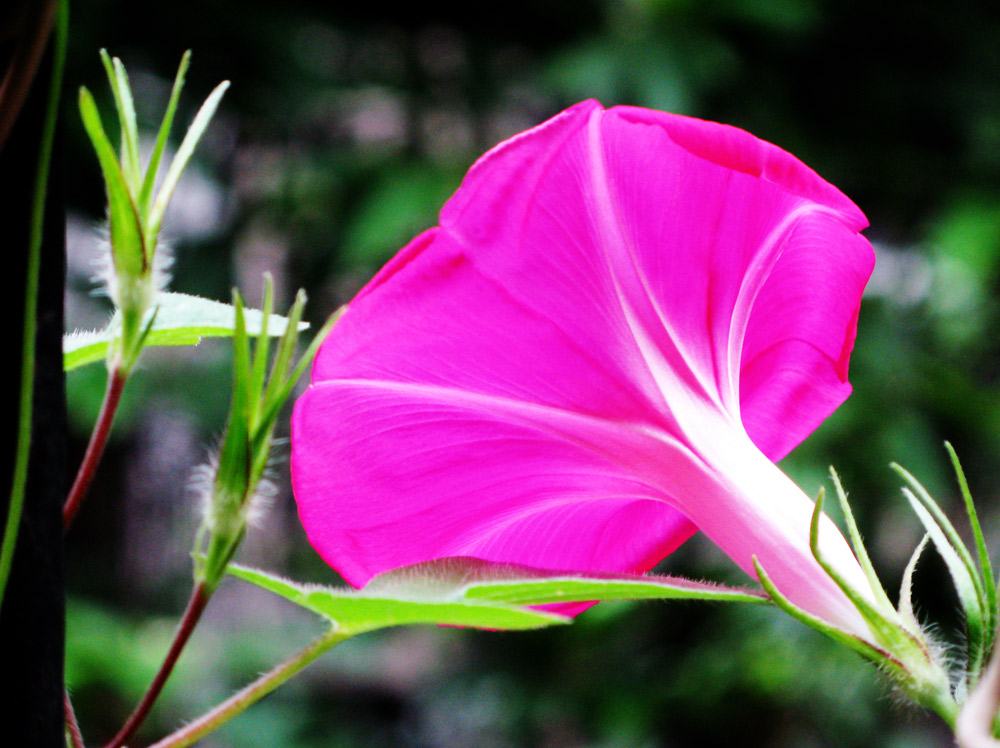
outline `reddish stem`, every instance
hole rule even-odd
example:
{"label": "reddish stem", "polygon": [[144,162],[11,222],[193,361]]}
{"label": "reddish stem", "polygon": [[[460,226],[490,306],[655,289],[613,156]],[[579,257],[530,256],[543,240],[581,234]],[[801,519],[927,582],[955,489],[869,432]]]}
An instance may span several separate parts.
{"label": "reddish stem", "polygon": [[65,721],[66,727],[72,748],[85,748],[85,746],[80,728],[73,709],[68,690],[64,690],[64,705]]}
{"label": "reddish stem", "polygon": [[193,590],[168,652],[157,673],[140,702],[119,732],[104,748],[121,748],[135,733],[139,729],[151,710],[153,705],[160,694],[178,659],[200,618],[210,598],[210,594],[204,583],[200,581]]}
{"label": "reddish stem", "polygon": [[64,532],[69,528],[92,482],[104,451],[115,415],[127,377],[120,367],[116,367],[109,375],[106,389],[100,412],[82,462],[63,508],[63,520]]}

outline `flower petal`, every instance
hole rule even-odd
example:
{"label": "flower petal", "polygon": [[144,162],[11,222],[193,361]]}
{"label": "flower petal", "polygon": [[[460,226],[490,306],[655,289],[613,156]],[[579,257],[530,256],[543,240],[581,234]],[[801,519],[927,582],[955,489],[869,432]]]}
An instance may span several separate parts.
{"label": "flower petal", "polygon": [[[829,578],[815,572],[808,541],[811,501],[741,433],[723,423],[709,427],[716,442],[701,455],[661,431],[501,397],[475,394],[435,385],[347,379],[314,384],[297,404],[293,421],[294,486],[302,519],[314,547],[351,583],[359,587],[384,570],[442,557],[465,556],[552,569],[625,572],[645,572],[690,536],[697,525],[750,574],[755,554],[787,598],[811,612],[854,632],[864,633],[864,623]],[[825,517],[821,544],[826,555],[856,584],[866,584],[843,538]]]}
{"label": "flower petal", "polygon": [[[633,462],[654,453],[657,459],[670,461],[670,447],[629,426],[498,396],[474,395],[445,387],[364,380],[337,380],[312,386],[296,405],[293,423],[294,485],[302,519],[314,546],[348,581],[360,587],[372,576],[388,569],[441,557],[466,556],[560,570],[645,572],[689,537],[696,529],[677,511],[664,503],[656,486],[643,481]],[[688,459],[677,449],[676,459]]]}
{"label": "flower petal", "polygon": [[[476,163],[441,214],[440,225],[411,241],[360,293],[316,358],[312,386],[295,407],[292,474],[304,524],[314,545],[353,584],[400,565],[457,554],[550,568],[616,571],[645,571],[692,533],[692,521],[750,574],[755,554],[783,593],[807,610],[863,635],[864,622],[811,557],[807,543],[811,502],[770,462],[799,443],[849,392],[846,376],[861,290],[871,269],[871,246],[857,234],[865,219],[849,200],[788,154],[734,128],[630,108],[603,111],[597,102],[585,102],[492,150]],[[864,577],[839,532],[825,519],[824,550],[845,577],[864,585]]]}

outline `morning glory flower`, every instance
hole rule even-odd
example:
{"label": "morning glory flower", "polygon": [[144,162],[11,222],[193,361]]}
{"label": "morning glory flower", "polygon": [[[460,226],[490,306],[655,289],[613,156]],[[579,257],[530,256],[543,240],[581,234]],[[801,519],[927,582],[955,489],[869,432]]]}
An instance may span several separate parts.
{"label": "morning glory flower", "polygon": [[[588,100],[499,145],[475,163],[433,227],[400,251],[356,297],[317,355],[311,385],[297,403],[293,419],[292,478],[301,518],[314,547],[349,583],[361,587],[371,576],[401,566],[454,555],[571,571],[647,572],[699,529],[752,576],[755,556],[783,596],[809,613],[865,639],[872,636],[855,607],[816,562],[808,545],[813,502],[774,465],[809,434],[851,393],[847,377],[862,291],[874,265],[873,250],[861,232],[867,220],[848,198],[791,155],[734,127],[639,108],[602,106]],[[823,516],[819,549],[845,580],[870,598],[870,588],[850,548],[832,522]]]}

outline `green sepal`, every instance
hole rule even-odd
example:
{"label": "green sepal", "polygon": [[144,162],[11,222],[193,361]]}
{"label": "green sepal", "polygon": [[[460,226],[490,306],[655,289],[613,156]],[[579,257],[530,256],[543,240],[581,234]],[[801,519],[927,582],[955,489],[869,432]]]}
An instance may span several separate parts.
{"label": "green sepal", "polygon": [[228,81],[222,81],[210,94],[197,113],[170,164],[166,174],[153,202],[148,217],[148,243],[155,248],[163,218],[175,188],[197,144],[203,135],[215,112],[223,95],[230,85]]}
{"label": "green sepal", "polygon": [[970,681],[974,683],[986,660],[993,632],[990,627],[993,619],[989,594],[967,547],[947,517],[922,484],[909,472],[894,462],[891,466],[909,485],[903,488],[903,493],[934,543],[937,550],[947,566],[966,617],[968,666]]}
{"label": "green sepal", "polygon": [[817,496],[810,524],[810,549],[817,562],[854,605],[879,641],[886,644],[895,642],[898,637],[899,628],[895,619],[896,610],[889,604],[887,609],[878,606],[870,601],[844,579],[833,565],[824,557],[819,548],[819,525],[826,492],[821,490]]}
{"label": "green sepal", "polygon": [[815,616],[794,604],[779,591],[755,555],[752,558],[758,579],[762,586],[776,606],[797,620],[854,651],[869,660],[890,667],[896,671],[902,672],[902,664],[888,652],[853,634],[837,627]]}
{"label": "green sepal", "polygon": [[[978,571],[966,546],[950,521],[926,489],[912,474],[896,463],[892,463],[890,467],[905,480],[911,489],[908,499],[917,499],[919,504],[923,506],[933,518],[933,523],[941,538],[942,544],[949,546],[953,549],[965,570],[968,581],[973,585],[980,604],[980,609],[988,608],[986,593]],[[941,547],[937,542],[934,531],[927,527],[937,547]]]}
{"label": "green sepal", "polygon": [[120,151],[122,169],[131,194],[134,198],[138,193],[141,170],[138,145],[138,130],[134,102],[127,75],[119,58],[110,58],[106,50],[101,48],[100,54],[112,91],[118,116],[121,136]]}
{"label": "green sepal", "polygon": [[466,559],[447,559],[394,570],[378,576],[360,591],[342,587],[337,588],[296,583],[262,571],[231,564],[228,570],[230,574],[261,587],[333,622],[338,630],[352,635],[378,629],[404,625],[437,624],[503,630],[532,629],[571,622],[571,618],[553,613],[468,597],[467,589],[475,580],[480,567]]}
{"label": "green sepal", "polygon": [[831,466],[829,471],[842,512],[844,516],[853,549],[875,597],[877,605],[883,608],[892,609],[892,605],[874,569],[849,504],[846,492],[836,470]]}
{"label": "green sepal", "polygon": [[822,490],[817,498],[810,525],[810,548],[815,559],[853,604],[865,621],[873,635],[879,649],[891,655],[889,660],[876,660],[892,675],[899,686],[917,702],[934,710],[952,725],[956,715],[957,706],[951,693],[948,674],[937,659],[920,631],[910,631],[892,606],[884,607],[872,603],[851,586],[820,552],[818,542],[819,524],[824,496]]}
{"label": "green sepal", "polygon": [[947,676],[921,645],[906,630],[900,628],[890,641],[896,646],[885,644],[876,645],[819,618],[798,607],[780,592],[766,573],[755,555],[753,561],[759,581],[776,605],[794,618],[854,651],[866,659],[876,664],[918,703],[936,712],[952,726],[957,715],[957,706],[951,694]]}
{"label": "green sepal", "polygon": [[[348,309],[346,305],[337,309],[327,320],[316,334],[290,374],[285,376],[283,383],[273,374],[264,393],[260,418],[265,421],[276,417],[277,413],[290,396],[295,384],[302,376],[313,360],[322,342]],[[281,358],[283,348],[279,348],[279,352],[274,368],[276,372],[280,371],[277,360]],[[284,365],[283,370],[287,371],[290,365],[290,361]],[[292,341],[288,345],[288,350],[293,350]]]}
{"label": "green sepal", "polygon": [[912,581],[916,566],[929,540],[929,535],[925,534],[913,552],[904,570],[901,582],[898,611],[903,622],[910,625],[911,631],[916,632],[920,631],[920,626],[915,614],[912,602]]}
{"label": "green sepal", "polygon": [[995,634],[998,622],[998,600],[996,583],[988,550],[968,483],[963,469],[956,452],[951,444],[947,440],[944,444],[949,455],[959,486],[975,541],[982,583],[986,597],[987,616],[985,626],[985,632],[990,639],[986,650],[992,649],[992,638]]}
{"label": "green sepal", "polygon": [[[234,351],[232,400],[229,417],[214,472],[205,516],[195,546],[196,555],[206,545],[203,562],[196,562],[196,580],[213,588],[219,582],[245,533],[269,459],[277,418],[299,376],[305,371],[333,323],[329,320],[315,337],[295,369],[289,372],[306,299],[304,292],[298,293],[287,320],[269,313],[273,306],[273,283],[269,274],[265,274],[263,309],[253,346],[248,331],[246,311],[239,293],[233,290],[234,327],[233,338]],[[269,335],[278,332],[276,322],[281,322],[281,336],[268,376]]]}
{"label": "green sepal", "polygon": [[[97,155],[104,178],[107,196],[113,264],[119,285],[123,287],[130,281],[138,278],[145,273],[148,264],[141,222],[119,161],[102,125],[98,111],[92,96],[86,88],[80,88],[79,105],[82,121]],[[115,299],[119,306],[124,306],[127,300]]]}
{"label": "green sepal", "polygon": [[[191,295],[161,291],[157,296],[157,311],[155,319],[144,342],[148,346],[170,346],[197,345],[204,337],[230,337],[235,329],[235,313],[232,305]],[[69,333],[64,338],[64,367],[67,372],[83,365],[103,360],[107,356],[108,348],[118,337],[119,325],[114,321],[102,330]],[[263,314],[259,310],[246,309],[245,318],[248,334],[257,335],[263,327]],[[288,327],[288,318],[272,314],[268,319],[268,334],[274,336],[284,335]],[[300,322],[294,328],[303,331],[309,324]],[[147,313],[147,320],[153,315],[151,311]]]}
{"label": "green sepal", "polygon": [[949,541],[946,532],[940,526],[933,515],[909,488],[905,487],[901,490],[930,537],[950,573],[966,618],[968,645],[968,653],[970,672],[977,674],[983,665],[984,657],[984,611],[982,607],[982,600],[978,592],[975,578],[957,550]]}
{"label": "green sepal", "polygon": [[173,85],[167,107],[158,132],[154,147],[152,151],[140,192],[138,200],[140,210],[144,218],[148,218],[152,205],[154,187],[159,167],[173,123],[187,71],[191,57],[191,50],[187,50],[182,57]]}

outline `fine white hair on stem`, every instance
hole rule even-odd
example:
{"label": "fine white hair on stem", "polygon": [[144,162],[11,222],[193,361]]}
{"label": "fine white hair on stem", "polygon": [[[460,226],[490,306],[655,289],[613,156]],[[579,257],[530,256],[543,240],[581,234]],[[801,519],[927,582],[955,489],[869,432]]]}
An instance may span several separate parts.
{"label": "fine white hair on stem", "polygon": [[[109,222],[106,220],[95,228],[97,250],[92,261],[94,267],[92,278],[95,286],[93,291],[94,295],[104,295],[114,300],[117,295],[117,283],[111,243]],[[174,263],[174,246],[170,238],[161,233],[154,251],[151,277],[156,290],[160,291],[166,289],[172,279],[172,271]]]}
{"label": "fine white hair on stem", "polygon": [[[216,480],[219,466],[218,448],[210,450],[207,460],[191,469],[188,481],[188,489],[194,496],[201,511],[203,524],[210,530],[216,529],[220,511],[227,511],[227,508],[219,506],[220,498],[217,494]],[[258,527],[280,491],[274,480],[273,468],[269,465],[255,486],[250,487],[246,496],[242,497],[239,506],[228,511],[238,511],[247,525]]]}
{"label": "fine white hair on stem", "polygon": [[272,478],[270,469],[265,469],[264,473],[244,506],[244,513],[247,525],[255,527],[260,527],[266,514],[273,506],[276,498],[279,494],[279,488]]}
{"label": "fine white hair on stem", "polygon": [[214,496],[214,489],[218,466],[218,449],[214,448],[209,451],[206,461],[196,466],[191,470],[188,480],[188,489],[195,498],[201,512],[203,525],[211,529],[215,527]]}

